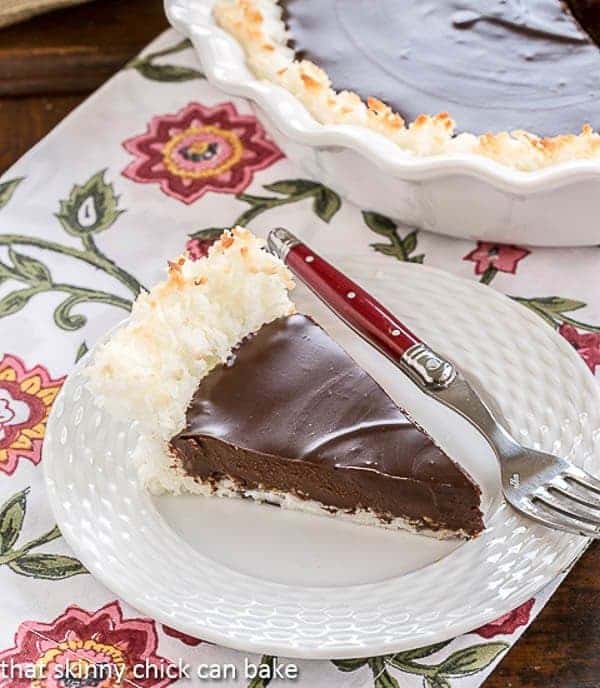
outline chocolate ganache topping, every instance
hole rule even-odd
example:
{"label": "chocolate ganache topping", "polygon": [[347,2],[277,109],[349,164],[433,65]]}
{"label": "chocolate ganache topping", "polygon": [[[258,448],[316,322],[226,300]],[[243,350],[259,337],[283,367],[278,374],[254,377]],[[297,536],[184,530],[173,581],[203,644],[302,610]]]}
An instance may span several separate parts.
{"label": "chocolate ganache topping", "polygon": [[201,381],[187,412],[187,428],[172,440],[172,447],[188,474],[208,481],[230,476],[240,487],[284,491],[315,500],[335,509],[369,508],[384,517],[403,516],[417,522],[425,517],[428,527],[448,527],[475,533],[482,529],[478,486],[420,430],[410,423],[383,389],[348,356],[319,326],[306,316],[295,315],[273,321],[242,342],[226,365],[217,367]]}
{"label": "chocolate ganache topping", "polygon": [[585,122],[600,128],[600,50],[590,36],[600,35],[597,3],[590,0],[569,0],[586,33],[560,0],[283,0],[286,21],[297,56],[311,60],[327,72],[335,89],[356,91],[361,97],[375,96],[385,102],[410,122],[422,113],[450,112],[459,130],[477,133],[521,129],[545,136],[578,132]]}

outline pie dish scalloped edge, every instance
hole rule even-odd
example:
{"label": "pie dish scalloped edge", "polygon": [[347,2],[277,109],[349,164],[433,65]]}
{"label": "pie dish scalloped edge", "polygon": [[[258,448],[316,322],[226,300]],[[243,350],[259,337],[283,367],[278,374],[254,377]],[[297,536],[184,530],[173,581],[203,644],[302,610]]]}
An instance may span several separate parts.
{"label": "pie dish scalloped edge", "polygon": [[[411,157],[396,144],[379,133],[361,125],[320,124],[293,93],[272,82],[258,79],[247,66],[244,50],[235,38],[217,25],[212,14],[214,0],[164,0],[167,17],[176,29],[190,38],[195,47],[208,80],[227,94],[244,97],[258,107],[258,114],[279,146],[309,176],[329,185],[356,204],[430,231],[466,238],[535,245],[560,246],[593,245],[600,243],[598,224],[592,221],[596,195],[600,189],[600,159],[566,161],[539,170],[527,171],[513,169],[478,154],[440,155],[425,157]],[[464,207],[469,208],[469,219],[465,218]]]}
{"label": "pie dish scalloped edge", "polygon": [[369,97],[363,100],[355,91],[335,91],[326,71],[308,59],[299,59],[287,43],[295,37],[288,29],[284,20],[283,0],[214,0],[213,14],[218,25],[227,31],[244,47],[248,66],[257,77],[278,84],[296,96],[320,124],[336,124],[357,125],[382,134],[410,156],[423,157],[464,154],[480,155],[514,169],[529,171],[546,168],[567,160],[598,160],[600,153],[600,134],[596,133],[589,124],[584,124],[580,134],[565,133],[550,137],[541,137],[531,132],[520,130],[493,132],[475,135],[466,131],[457,132],[452,110],[435,115],[422,113],[408,124],[398,113],[377,98]]}

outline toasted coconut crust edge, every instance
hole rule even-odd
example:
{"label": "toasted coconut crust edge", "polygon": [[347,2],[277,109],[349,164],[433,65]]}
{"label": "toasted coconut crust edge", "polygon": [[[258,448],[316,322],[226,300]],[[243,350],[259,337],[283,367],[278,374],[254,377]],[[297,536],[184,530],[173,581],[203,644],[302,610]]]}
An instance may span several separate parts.
{"label": "toasted coconut crust edge", "polygon": [[232,350],[243,338],[259,329],[263,324],[296,311],[288,295],[294,284],[291,273],[280,260],[262,249],[264,242],[242,227],[237,227],[224,232],[209,250],[208,256],[195,260],[185,254],[169,261],[166,279],[139,295],[134,304],[130,317],[95,350],[93,358],[86,368],[87,386],[94,396],[97,404],[116,416],[140,422],[145,432],[168,440],[185,425],[185,412],[199,381],[217,365],[226,361]]}
{"label": "toasted coconut crust edge", "polygon": [[469,133],[455,134],[455,122],[446,111],[435,115],[422,114],[408,125],[400,115],[376,98],[368,98],[365,103],[356,93],[349,91],[334,92],[327,73],[309,60],[296,60],[294,52],[287,45],[288,35],[278,0],[216,0],[213,10],[216,21],[222,28],[235,37],[245,50],[248,64],[258,78],[266,79],[283,87],[296,96],[319,123],[326,124],[347,124],[364,126],[385,136],[409,154],[418,157],[459,154],[481,155],[503,165],[522,171],[535,171],[568,161],[592,159],[600,156],[600,134],[596,133],[589,124],[583,124],[580,134],[567,134],[544,138],[523,130],[476,135]]}

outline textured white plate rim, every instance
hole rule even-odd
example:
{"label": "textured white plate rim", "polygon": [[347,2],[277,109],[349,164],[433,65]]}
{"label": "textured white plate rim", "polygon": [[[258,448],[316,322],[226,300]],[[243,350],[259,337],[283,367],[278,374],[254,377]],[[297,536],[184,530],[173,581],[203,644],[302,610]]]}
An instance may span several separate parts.
{"label": "textured white plate rim", "polygon": [[416,181],[449,174],[461,174],[487,180],[498,188],[512,193],[529,194],[550,190],[556,187],[600,177],[600,160],[575,160],[562,162],[545,169],[527,172],[511,168],[479,155],[443,155],[420,158],[412,157],[381,134],[357,125],[325,125],[318,122],[295,96],[280,86],[264,80],[258,80],[247,68],[243,51],[235,39],[217,26],[208,10],[215,0],[165,0],[165,9],[169,20],[176,29],[191,39],[201,59],[203,69],[208,80],[226,93],[244,97],[258,104],[282,132],[291,139],[313,147],[333,146],[349,148],[370,159],[383,170],[394,176]]}
{"label": "textured white plate rim", "polygon": [[[317,649],[311,647],[308,651],[282,642],[273,641],[256,643],[251,638],[238,640],[211,628],[198,626],[156,611],[151,605],[132,595],[126,586],[97,567],[86,562],[87,553],[81,542],[63,532],[64,537],[76,555],[99,581],[140,612],[162,623],[173,627],[180,631],[213,643],[246,652],[264,653],[295,658],[318,659],[339,659],[392,653],[446,640],[471,631],[492,621],[528,600],[555,577],[568,570],[589,544],[588,539],[562,534],[558,556],[548,566],[544,580],[525,581],[501,609],[496,608],[453,621],[452,626],[436,632],[420,634],[418,641],[402,640],[385,642],[369,640],[355,644],[333,645],[324,644]],[[60,454],[51,452],[50,442],[44,445],[43,469],[50,505],[60,528],[66,515],[60,492],[52,476],[55,463],[60,461]],[[438,275],[451,282],[462,284],[483,294],[488,298],[506,303],[510,299],[491,288],[428,266],[415,266],[408,263],[397,263],[395,269]],[[51,434],[55,420],[54,410],[69,391],[69,383],[75,372],[82,369],[93,354],[93,348],[78,364],[65,383],[54,405],[48,423],[47,436]],[[589,372],[579,356],[561,336],[554,334],[555,342],[574,365],[588,376]],[[512,306],[535,326],[550,330],[539,317],[512,301]],[[304,588],[303,591],[318,594],[329,594],[332,588],[313,586]],[[358,592],[373,588],[373,582],[347,587]],[[160,514],[149,496],[145,494],[146,506],[160,518]],[[447,557],[428,566],[427,570],[448,566]],[[268,585],[285,593],[291,586],[269,581]],[[467,543],[460,548],[473,547],[481,543],[485,533],[481,537]],[[251,580],[252,577],[236,571],[235,576]],[[406,575],[423,574],[423,569]],[[173,530],[173,538],[181,539]],[[595,402],[600,403],[600,391]]]}

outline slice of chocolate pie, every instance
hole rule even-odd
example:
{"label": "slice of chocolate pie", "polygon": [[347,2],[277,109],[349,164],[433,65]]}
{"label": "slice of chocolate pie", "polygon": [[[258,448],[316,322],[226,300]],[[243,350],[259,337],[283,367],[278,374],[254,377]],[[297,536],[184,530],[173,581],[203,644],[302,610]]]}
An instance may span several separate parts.
{"label": "slice of chocolate pie", "polygon": [[260,249],[260,243],[245,230],[225,235],[205,258],[193,263],[184,259],[171,264],[169,279],[136,302],[132,317],[97,353],[89,370],[90,388],[110,411],[140,420],[145,428],[135,458],[143,480],[152,491],[187,492],[206,495],[241,496],[286,507],[350,519],[358,523],[422,531],[438,537],[472,537],[483,530],[479,488],[474,481],[421,430],[411,423],[392,399],[319,325],[305,315],[295,314],[286,293],[292,282],[283,264]]}
{"label": "slice of chocolate pie", "polygon": [[522,170],[537,169],[570,159],[600,156],[600,138],[590,127],[600,127],[600,13],[598,0],[370,0],[217,0],[214,9],[216,20],[243,44],[254,73],[288,88],[321,123],[359,124],[380,132],[414,155],[477,153]]}
{"label": "slice of chocolate pie", "polygon": [[386,393],[309,317],[297,314],[275,320],[244,340],[233,352],[228,362],[216,368],[200,382],[186,414],[186,428],[169,443],[185,473],[208,485],[214,492],[227,492],[296,508],[345,514],[358,522],[395,527],[426,528],[442,534],[476,535],[483,527],[479,506],[480,491],[473,481],[406,417]]}

